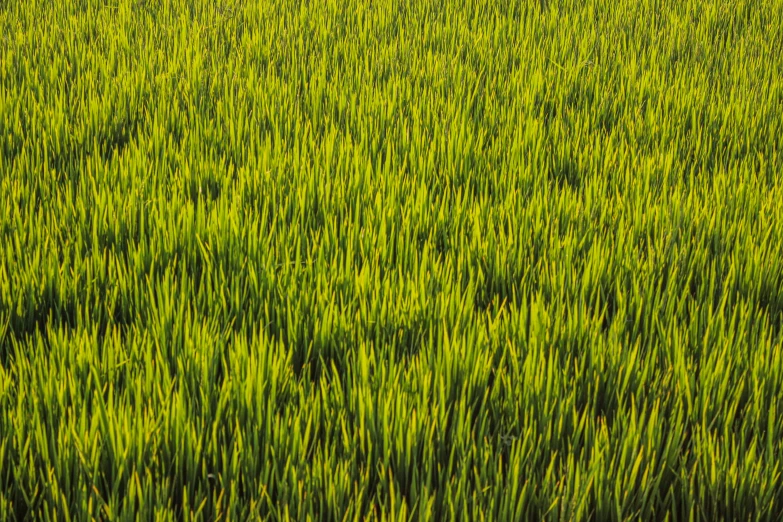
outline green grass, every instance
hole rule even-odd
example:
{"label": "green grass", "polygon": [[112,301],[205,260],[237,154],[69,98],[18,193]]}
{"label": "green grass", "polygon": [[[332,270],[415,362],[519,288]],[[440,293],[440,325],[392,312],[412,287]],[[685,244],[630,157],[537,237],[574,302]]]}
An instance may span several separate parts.
{"label": "green grass", "polygon": [[0,3],[0,520],[598,520],[781,520],[783,505],[783,0],[247,0],[11,0]]}

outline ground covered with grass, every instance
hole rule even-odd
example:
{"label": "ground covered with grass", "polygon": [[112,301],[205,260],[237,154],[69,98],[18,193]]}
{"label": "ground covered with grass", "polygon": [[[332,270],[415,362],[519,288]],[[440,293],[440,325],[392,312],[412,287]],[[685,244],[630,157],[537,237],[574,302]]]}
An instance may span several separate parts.
{"label": "ground covered with grass", "polygon": [[255,0],[231,2],[204,0],[12,0],[0,3],[0,519],[5,520],[718,520],[780,520],[783,510],[783,20],[782,0]]}

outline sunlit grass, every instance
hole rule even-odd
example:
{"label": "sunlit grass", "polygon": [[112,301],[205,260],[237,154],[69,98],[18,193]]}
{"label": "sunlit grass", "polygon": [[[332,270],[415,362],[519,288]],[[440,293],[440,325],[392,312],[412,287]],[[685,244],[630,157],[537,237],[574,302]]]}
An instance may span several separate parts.
{"label": "sunlit grass", "polygon": [[780,520],[783,514],[783,164],[783,0],[616,0],[359,0],[214,2],[205,0],[14,0],[0,3],[0,520]]}

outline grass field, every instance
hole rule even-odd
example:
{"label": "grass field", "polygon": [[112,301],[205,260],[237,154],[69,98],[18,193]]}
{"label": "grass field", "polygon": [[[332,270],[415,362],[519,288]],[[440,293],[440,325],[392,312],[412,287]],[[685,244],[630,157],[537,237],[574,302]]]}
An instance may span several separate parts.
{"label": "grass field", "polygon": [[0,1],[0,520],[284,520],[647,521],[782,520],[783,503],[783,0],[19,0]]}

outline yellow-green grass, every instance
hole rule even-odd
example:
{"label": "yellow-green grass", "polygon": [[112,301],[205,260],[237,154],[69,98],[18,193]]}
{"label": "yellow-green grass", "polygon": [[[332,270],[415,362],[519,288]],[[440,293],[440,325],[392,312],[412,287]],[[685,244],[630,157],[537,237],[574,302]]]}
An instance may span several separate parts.
{"label": "yellow-green grass", "polygon": [[0,6],[0,520],[19,520],[780,520],[783,515],[783,148],[783,0],[325,0],[5,0]]}

